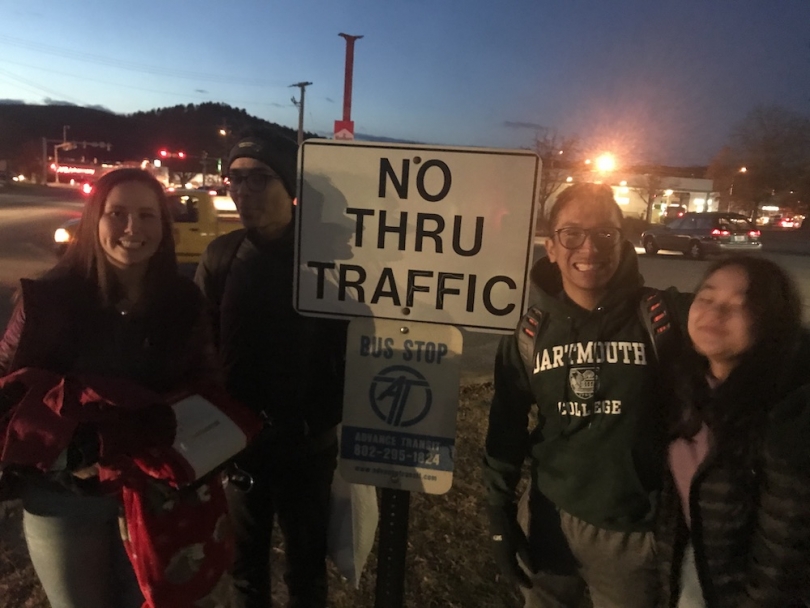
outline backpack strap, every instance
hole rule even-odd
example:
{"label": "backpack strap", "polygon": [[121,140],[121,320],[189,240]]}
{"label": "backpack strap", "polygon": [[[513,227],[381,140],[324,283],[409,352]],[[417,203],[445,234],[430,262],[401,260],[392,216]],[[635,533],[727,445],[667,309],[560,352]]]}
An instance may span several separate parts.
{"label": "backpack strap", "polygon": [[213,264],[210,268],[210,274],[212,281],[212,291],[210,295],[211,299],[217,310],[219,310],[224,295],[227,278],[234,260],[247,234],[247,230],[239,230],[240,235],[226,240],[223,244],[223,248],[219,255],[216,256]]}
{"label": "backpack strap", "polygon": [[528,376],[530,376],[534,367],[534,356],[536,340],[542,329],[546,315],[542,310],[535,306],[530,306],[526,313],[522,318],[515,331],[515,336],[519,352]]}
{"label": "backpack strap", "polygon": [[[638,312],[640,321],[649,334],[654,356],[657,362],[668,361],[677,348],[678,332],[676,327],[672,322],[670,308],[666,301],[665,292],[653,288],[643,287]],[[528,310],[519,323],[515,331],[515,336],[519,352],[529,377],[534,367],[534,359],[536,340],[542,329],[547,315],[536,306],[530,306]]]}
{"label": "backpack strap", "polygon": [[665,292],[653,288],[643,287],[639,308],[639,318],[649,334],[654,356],[659,363],[663,360],[666,361],[677,345],[677,331],[672,322],[671,313],[666,301]]}
{"label": "backpack strap", "polygon": [[241,229],[225,236],[221,251],[210,258],[208,267],[209,277],[207,298],[211,309],[213,337],[217,350],[220,346],[221,310],[221,304],[224,296],[227,279],[234,260],[247,234],[247,230]]}

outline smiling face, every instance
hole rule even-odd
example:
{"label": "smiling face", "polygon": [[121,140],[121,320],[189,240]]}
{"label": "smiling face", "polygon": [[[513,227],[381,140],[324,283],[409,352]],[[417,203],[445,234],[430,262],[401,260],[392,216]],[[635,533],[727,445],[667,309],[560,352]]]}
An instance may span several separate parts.
{"label": "smiling face", "polygon": [[701,285],[689,310],[688,325],[688,332],[696,351],[708,358],[713,375],[722,381],[737,364],[742,355],[752,347],[754,342],[753,316],[749,308],[746,295],[749,287],[749,278],[743,267],[731,265],[719,269],[710,275]]}
{"label": "smiling face", "polygon": [[[613,206],[594,202],[584,199],[573,199],[565,203],[565,207],[561,209],[553,227],[554,234],[546,240],[545,246],[549,260],[557,264],[562,276],[563,287],[568,297],[584,308],[593,310],[606,292],[608,284],[619,266],[622,239],[610,244],[598,239],[596,244],[592,235],[597,232],[621,232],[621,218]],[[567,228],[583,229],[590,234],[579,247],[569,249],[563,246],[556,231]]]}
{"label": "smiling face", "polygon": [[114,268],[125,269],[146,264],[159,248],[163,234],[158,196],[148,185],[135,181],[121,183],[112,188],[104,203],[104,208],[98,226],[98,241],[108,261]]}

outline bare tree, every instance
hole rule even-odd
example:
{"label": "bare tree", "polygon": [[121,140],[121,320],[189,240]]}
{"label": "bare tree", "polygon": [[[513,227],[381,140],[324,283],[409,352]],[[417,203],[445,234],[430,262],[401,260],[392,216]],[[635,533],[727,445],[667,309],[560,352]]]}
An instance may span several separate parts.
{"label": "bare tree", "polygon": [[733,205],[755,216],[761,203],[773,200],[786,200],[792,195],[800,194],[799,199],[810,200],[810,190],[805,190],[810,182],[810,118],[779,106],[757,106],[733,130],[729,145],[712,162],[709,173],[715,180],[715,188],[728,195],[728,206]]}
{"label": "bare tree", "polygon": [[646,208],[645,219],[647,223],[651,223],[652,213],[652,207],[657,197],[663,194],[662,183],[662,177],[654,173],[645,173],[642,185],[637,188],[638,195],[645,204]]}
{"label": "bare tree", "polygon": [[579,143],[578,138],[561,136],[556,130],[545,128],[540,128],[535,135],[534,149],[542,161],[541,177],[538,191],[539,219],[543,222],[546,214],[546,204],[553,193],[564,183],[569,174],[572,163],[579,153]]}

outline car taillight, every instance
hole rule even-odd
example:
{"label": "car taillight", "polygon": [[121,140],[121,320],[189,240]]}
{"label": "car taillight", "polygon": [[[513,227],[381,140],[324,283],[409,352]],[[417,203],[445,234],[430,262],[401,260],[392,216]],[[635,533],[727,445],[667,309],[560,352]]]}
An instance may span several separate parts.
{"label": "car taillight", "polygon": [[714,229],[710,232],[712,236],[729,236],[730,232],[727,230]]}
{"label": "car taillight", "polygon": [[93,186],[90,184],[85,183],[82,187],[82,192],[87,195],[89,195],[92,191]]}
{"label": "car taillight", "polygon": [[759,230],[752,230],[748,233],[750,237],[760,237],[761,234]]}

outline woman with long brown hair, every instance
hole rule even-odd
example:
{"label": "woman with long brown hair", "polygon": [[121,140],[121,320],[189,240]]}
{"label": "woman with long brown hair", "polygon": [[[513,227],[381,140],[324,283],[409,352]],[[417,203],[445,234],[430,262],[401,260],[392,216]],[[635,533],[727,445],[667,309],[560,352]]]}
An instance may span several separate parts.
{"label": "woman with long brown hair", "polygon": [[688,332],[691,344],[681,361],[682,369],[673,375],[676,398],[670,415],[669,469],[665,477],[656,535],[664,592],[662,606],[684,608],[785,608],[805,606],[810,599],[810,433],[810,343],[802,325],[802,302],[795,285],[783,269],[765,258],[734,256],[712,264],[699,285],[689,313]]}
{"label": "woman with long brown hair", "polygon": [[[62,378],[43,400],[51,403],[58,392],[61,410],[43,411],[42,400],[30,405],[33,418],[42,422],[28,440],[44,455],[56,445],[55,431],[64,432],[69,405],[81,413],[65,447],[53,462],[38,462],[23,473],[24,531],[32,561],[52,607],[65,608],[140,607],[144,600],[119,532],[120,497],[106,489],[103,463],[173,444],[176,420],[168,403],[132,404],[138,409],[80,410],[71,401],[82,378],[94,378],[124,402],[145,394],[164,395],[215,373],[213,350],[201,296],[192,282],[179,274],[174,249],[172,222],[163,188],[151,175],[138,169],[117,169],[101,177],[85,207],[74,242],[57,265],[38,280],[21,280],[21,295],[0,345],[0,377],[29,370]],[[81,404],[93,401],[84,391]]]}

